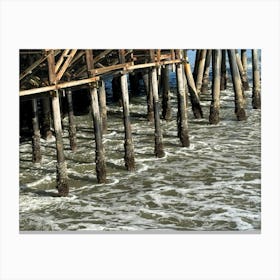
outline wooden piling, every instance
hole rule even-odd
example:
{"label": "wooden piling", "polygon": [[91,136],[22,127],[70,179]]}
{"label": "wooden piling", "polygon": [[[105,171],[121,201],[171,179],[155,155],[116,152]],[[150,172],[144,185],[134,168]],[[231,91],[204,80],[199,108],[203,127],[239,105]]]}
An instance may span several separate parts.
{"label": "wooden piling", "polygon": [[221,50],[217,49],[219,50],[213,50],[212,55],[212,99],[210,107],[209,123],[212,124],[218,124],[220,120],[219,116],[220,104],[220,92],[221,72],[221,59],[222,53],[221,55]]}
{"label": "wooden piling", "polygon": [[[163,157],[165,154],[163,148],[163,140],[161,128],[160,123],[160,110],[159,103],[158,86],[157,71],[156,67],[152,67],[151,70],[151,79],[152,87],[153,99],[154,115],[155,135],[155,146],[154,153],[155,151],[155,156],[159,158]],[[155,60],[154,54],[154,50],[150,50],[150,58],[153,63]]]}
{"label": "wooden piling", "polygon": [[67,100],[68,106],[68,119],[69,127],[68,129],[69,133],[70,147],[73,152],[74,152],[77,150],[77,146],[76,129],[75,120],[74,116],[73,103],[72,96],[72,92],[71,88],[68,88],[66,91]]}
{"label": "wooden piling", "polygon": [[103,80],[101,80],[99,89],[99,93],[98,98],[99,96],[100,112],[101,116],[102,130],[102,134],[106,134],[107,132],[107,112],[106,101],[106,97],[105,84]]}
{"label": "wooden piling", "polygon": [[167,64],[166,66],[162,68],[161,80],[162,84],[162,117],[167,121],[171,120],[172,116],[171,103],[170,91],[169,82],[169,67]]}
{"label": "wooden piling", "polygon": [[32,145],[32,159],[33,163],[40,163],[42,158],[41,152],[40,141],[40,133],[38,115],[38,107],[37,100],[38,99],[34,98],[32,100],[32,124],[33,128]]}
{"label": "wooden piling", "polygon": [[242,83],[243,89],[243,95],[245,99],[245,96],[244,91],[246,91],[250,89],[248,80],[247,75],[243,67],[243,66],[240,56],[237,49],[236,51],[235,49],[236,53],[236,59],[240,75]]}
{"label": "wooden piling", "polygon": [[195,60],[193,72],[192,71],[194,81],[196,81],[197,77],[198,68],[200,55],[201,50],[197,49],[196,51]]}
{"label": "wooden piling", "polygon": [[212,50],[208,49],[210,50],[207,50],[206,58],[205,62],[205,66],[203,75],[202,84],[201,93],[207,93],[208,91],[209,77],[210,67],[212,52]]}
{"label": "wooden piling", "polygon": [[152,85],[151,80],[151,73],[150,69],[145,69],[143,73],[143,79],[146,93],[147,99],[147,118],[149,122],[153,122],[154,118],[153,105]]}
{"label": "wooden piling", "polygon": [[[182,63],[177,63],[176,66],[177,89],[178,105],[178,118],[177,122],[178,126],[178,135],[180,139],[181,143],[183,147],[189,147],[190,144],[189,139],[188,130],[187,105],[185,88],[183,74],[184,74],[183,70],[183,66]],[[182,50],[176,50],[178,59],[183,57]]]}
{"label": "wooden piling", "polygon": [[252,52],[252,63],[253,81],[253,86],[252,99],[252,103],[253,109],[260,109],[261,107],[261,93],[260,74],[258,62],[258,50],[256,49],[254,49],[250,52]]}
{"label": "wooden piling", "polygon": [[[125,157],[124,155],[125,166],[128,171],[133,171],[135,168],[135,163],[134,148],[132,136],[131,125],[129,107],[129,102],[128,83],[127,79],[128,81],[127,73],[123,72],[122,71],[121,78],[122,102],[123,106],[123,120],[125,131],[125,142],[124,140]],[[120,63],[125,63],[125,58],[124,51],[122,48],[119,53],[120,59]]]}
{"label": "wooden piling", "polygon": [[50,98],[51,97],[47,96],[41,99],[42,109],[42,129],[41,127],[42,134],[42,138],[45,138],[43,139],[48,140],[52,138],[51,123],[51,113]]}
{"label": "wooden piling", "polygon": [[[67,196],[69,193],[69,189],[67,171],[67,167],[64,155],[63,141],[62,134],[61,118],[60,109],[58,90],[56,90],[51,92],[52,99],[53,119],[55,133],[56,141],[57,163],[57,184],[58,194],[61,196]],[[55,67],[55,63],[54,50],[49,51],[50,54],[47,59],[48,60],[49,78],[50,84],[55,85],[56,83]]]}
{"label": "wooden piling", "polygon": [[152,71],[153,70],[149,69],[149,92],[147,98],[147,117],[148,121],[153,123],[155,118],[154,113],[154,105],[153,92],[152,75]]}
{"label": "wooden piling", "polygon": [[187,49],[184,54],[185,64],[184,62],[185,74],[187,79],[188,87],[190,95],[191,102],[192,108],[193,113],[195,118],[198,119],[203,118],[203,114],[202,109],[200,104],[200,100],[198,95],[197,92],[193,76],[191,71],[191,67],[189,61],[188,62]]}
{"label": "wooden piling", "polygon": [[[241,60],[245,76],[246,76],[247,82],[248,80],[248,73],[247,58],[247,50],[245,49],[241,49]],[[250,86],[248,82],[248,87],[243,90],[249,90],[250,88]]]}
{"label": "wooden piling", "polygon": [[246,119],[245,104],[243,96],[242,87],[241,77],[240,76],[236,60],[236,54],[234,49],[230,49],[232,50],[228,50],[228,54],[232,79],[235,96],[235,113],[237,117],[237,120],[241,121]]}
{"label": "wooden piling", "polygon": [[226,90],[227,86],[227,80],[228,80],[226,64],[226,50],[222,50],[221,68],[221,77],[220,86],[220,90]]}
{"label": "wooden piling", "polygon": [[248,66],[247,63],[247,50],[245,49],[241,49],[241,59],[243,67],[243,68],[247,75]]}
{"label": "wooden piling", "polygon": [[54,125],[56,141],[57,159],[57,186],[58,192],[60,196],[67,196],[69,192],[68,180],[67,171],[67,167],[64,155],[63,141],[62,134],[61,118],[60,113],[60,109],[58,91],[54,91],[53,93],[52,91],[52,103],[53,111]]}
{"label": "wooden piling", "polygon": [[198,96],[200,96],[201,92],[202,84],[203,75],[205,64],[207,50],[206,49],[202,49],[204,50],[201,50],[199,59],[197,71],[196,84],[196,88]]}
{"label": "wooden piling", "polygon": [[91,106],[91,110],[93,119],[94,131],[95,136],[96,150],[95,160],[96,166],[96,171],[97,179],[98,183],[106,183],[106,169],[105,154],[102,139],[101,121],[99,109],[98,98],[97,89],[96,85],[90,85]]}
{"label": "wooden piling", "polygon": [[[89,84],[90,89],[91,105],[91,109],[93,120],[94,131],[95,137],[95,153],[96,173],[98,183],[106,183],[106,169],[105,154],[102,140],[101,123],[101,122],[98,99],[97,88],[96,83],[93,83]],[[86,57],[87,68],[88,70],[89,76],[93,76],[92,75],[90,71],[94,68],[93,56],[92,55],[92,50],[88,49],[85,51]]]}
{"label": "wooden piling", "polygon": [[[147,118],[149,122],[154,122],[154,109],[153,98],[153,94],[152,77],[151,68],[149,68],[148,71],[148,84],[147,101]],[[146,62],[150,61],[150,52],[148,49],[147,54]]]}
{"label": "wooden piling", "polygon": [[135,168],[134,146],[133,143],[131,127],[129,108],[129,96],[128,91],[127,74],[122,74],[121,79],[122,96],[123,110],[123,119],[125,131],[125,139],[124,144],[125,154],[124,158],[125,162],[125,166],[128,171],[133,171]]}

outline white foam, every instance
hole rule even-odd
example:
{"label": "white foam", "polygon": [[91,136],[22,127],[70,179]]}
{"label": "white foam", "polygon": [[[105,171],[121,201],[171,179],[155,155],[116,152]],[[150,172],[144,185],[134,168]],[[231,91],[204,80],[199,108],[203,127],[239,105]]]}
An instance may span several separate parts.
{"label": "white foam", "polygon": [[26,184],[26,187],[33,187],[39,185],[43,183],[52,181],[53,180],[52,176],[48,175],[45,175],[44,177],[40,179],[33,182],[29,183]]}
{"label": "white foam", "polygon": [[[142,162],[141,167],[137,167],[136,173],[137,171],[137,173],[141,173],[148,170],[149,169],[149,165],[143,163]],[[140,164],[138,162],[137,166]]]}

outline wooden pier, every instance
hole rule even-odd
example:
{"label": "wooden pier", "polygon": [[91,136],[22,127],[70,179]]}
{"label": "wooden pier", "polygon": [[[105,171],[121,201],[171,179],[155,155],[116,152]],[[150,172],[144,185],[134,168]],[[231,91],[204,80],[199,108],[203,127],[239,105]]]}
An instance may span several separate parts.
{"label": "wooden pier", "polygon": [[[107,133],[107,98],[104,81],[112,80],[113,93],[123,110],[124,138],[124,160],[126,169],[132,173],[136,168],[135,163],[134,146],[130,119],[129,88],[133,91],[137,90],[138,79],[143,79],[147,97],[147,126],[153,123],[154,127],[154,155],[159,158],[164,157],[164,134],[161,128],[161,123],[172,118],[171,112],[177,112],[177,122],[178,136],[183,147],[190,147],[187,106],[189,98],[194,118],[208,118],[211,125],[217,125],[220,120],[220,96],[227,87],[228,81],[232,81],[236,120],[241,121],[247,120],[244,91],[252,90],[252,109],[261,109],[261,86],[258,50],[251,50],[252,58],[252,78],[248,74],[247,50],[208,50],[204,49],[196,50],[196,57],[194,65],[189,64],[188,50],[178,49],[120,49],[87,50],[71,49],[60,50],[54,49],[43,50],[20,50],[20,72],[19,76],[20,88],[19,94],[21,110],[26,102],[31,102],[31,126],[33,131],[32,142],[33,153],[32,158],[33,162],[37,164],[41,162],[42,156],[40,146],[40,137],[47,139],[54,133],[56,141],[57,165],[57,187],[59,196],[67,196],[71,190],[67,175],[67,165],[64,155],[64,144],[62,138],[63,127],[61,123],[62,113],[60,99],[61,95],[66,93],[67,98],[67,111],[69,123],[69,146],[74,153],[77,149],[75,117],[73,111],[73,102],[72,93],[82,89],[89,90],[89,106],[91,110],[95,143],[95,160],[97,181],[102,184],[107,182],[105,149],[102,136]],[[169,70],[176,71],[177,91],[177,108],[171,108],[170,97]],[[206,117],[200,103],[201,96],[209,93],[212,101],[209,103],[210,115]],[[40,118],[38,114],[38,103],[42,112]],[[227,61],[230,66],[227,73]],[[249,77],[253,82],[250,86]]]}

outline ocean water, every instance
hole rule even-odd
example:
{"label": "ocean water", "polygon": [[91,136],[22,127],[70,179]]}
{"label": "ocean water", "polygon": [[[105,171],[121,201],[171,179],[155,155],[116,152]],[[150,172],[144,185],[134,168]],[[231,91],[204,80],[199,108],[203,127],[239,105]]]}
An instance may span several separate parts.
{"label": "ocean water", "polygon": [[[47,142],[41,139],[41,146],[43,159],[41,164],[36,165],[32,163],[32,151],[31,142],[20,143],[19,206],[19,227],[21,231],[119,231],[124,232],[149,230],[158,231],[248,231],[261,229],[261,111],[251,109],[251,90],[246,93],[247,100],[246,105],[247,121],[237,122],[234,112],[234,95],[231,83],[227,90],[221,92],[220,124],[216,125],[209,125],[208,120],[211,97],[210,91],[200,97],[205,118],[198,120],[194,119],[189,103],[188,107],[190,148],[181,147],[177,132],[176,116],[177,112],[176,80],[175,73],[170,74],[172,110],[172,121],[161,120],[165,157],[160,159],[154,157],[154,125],[146,120],[146,99],[144,93],[130,99],[130,108],[136,165],[135,172],[126,171],[124,165],[124,131],[122,119],[122,109],[116,104],[108,103],[108,134],[104,135],[108,184],[97,184],[95,169],[95,145],[91,115],[76,116],[78,150],[75,154],[69,149],[68,130],[68,119],[64,118],[64,146],[68,169],[70,192],[69,198],[56,197],[56,154],[54,141]],[[249,75],[251,78],[251,69],[249,64]],[[107,84],[107,94],[111,94]]]}

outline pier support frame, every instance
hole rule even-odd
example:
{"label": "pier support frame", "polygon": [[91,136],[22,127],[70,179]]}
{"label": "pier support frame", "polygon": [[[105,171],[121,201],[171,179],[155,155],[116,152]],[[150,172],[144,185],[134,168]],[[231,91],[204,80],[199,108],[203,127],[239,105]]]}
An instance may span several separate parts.
{"label": "pier support frame", "polygon": [[200,51],[200,55],[198,65],[197,71],[196,84],[196,88],[198,96],[200,96],[201,92],[203,76],[205,66],[206,56],[207,51],[208,50],[204,49]]}
{"label": "pier support frame", "polygon": [[[244,74],[246,78],[247,82],[248,80],[248,71],[247,56],[247,50],[245,49],[241,49],[241,60],[244,72]],[[246,88],[243,89],[245,90],[250,90],[250,86],[248,81],[248,87]]]}
{"label": "pier support frame", "polygon": [[253,109],[260,109],[261,107],[261,90],[260,77],[260,73],[258,63],[258,51],[257,49],[253,49],[252,52],[252,63],[253,81],[253,86],[252,99],[252,103]]}
{"label": "pier support frame", "polygon": [[220,86],[220,90],[226,90],[227,88],[227,80],[228,80],[226,64],[226,54],[227,54],[226,50],[223,49],[222,51],[221,66],[221,77]]}
{"label": "pier support frame", "polygon": [[151,74],[150,69],[145,69],[143,72],[143,79],[146,93],[147,99],[147,119],[149,122],[153,122],[154,118],[153,105],[152,85],[151,84]]}
{"label": "pier support frame", "polygon": [[[99,108],[97,88],[96,83],[93,83],[89,84],[90,89],[91,105],[91,109],[93,120],[94,131],[95,137],[95,153],[96,173],[98,183],[106,183],[106,169],[105,154],[102,140],[101,121]],[[92,50],[88,49],[85,52],[86,56],[87,70],[88,68],[89,76],[91,77],[93,76],[90,71],[90,70],[94,69],[94,65],[92,53]]]}
{"label": "pier support frame", "polygon": [[244,71],[247,73],[248,68],[247,59],[247,50],[245,49],[241,49],[241,59]]}
{"label": "pier support frame", "polygon": [[219,116],[220,104],[220,92],[221,72],[221,50],[217,49],[219,50],[213,50],[212,53],[212,76],[213,74],[212,81],[212,99],[210,107],[209,123],[212,124],[218,124],[220,120]]}
{"label": "pier support frame", "polygon": [[212,50],[208,49],[207,52],[206,56],[205,65],[203,76],[202,84],[201,93],[207,93],[208,91],[209,77],[210,67],[212,52]]}
{"label": "pier support frame", "polygon": [[91,109],[93,120],[94,131],[95,137],[95,146],[96,144],[95,151],[95,152],[96,174],[98,183],[106,183],[106,169],[105,154],[102,139],[101,121],[99,109],[98,98],[97,88],[95,84],[91,84],[90,87],[91,105]]}
{"label": "pier support frame", "polygon": [[[178,122],[177,120],[178,128],[178,135],[180,139],[181,143],[183,147],[189,147],[190,143],[189,141],[188,128],[187,107],[186,91],[185,90],[183,66],[182,63],[177,63],[176,66],[177,89],[178,105]],[[178,58],[182,58],[182,50],[176,50]]]}
{"label": "pier support frame", "polygon": [[39,127],[38,110],[38,105],[37,100],[38,99],[34,98],[32,100],[32,124],[33,128],[32,145],[32,159],[33,163],[40,163],[42,158],[41,152],[40,141],[40,131]]}
{"label": "pier support frame", "polygon": [[197,77],[198,67],[199,63],[200,55],[201,50],[199,49],[197,49],[196,52],[195,59],[194,68],[192,74],[194,81],[196,81]]}
{"label": "pier support frame", "polygon": [[236,59],[236,54],[234,49],[230,49],[232,50],[228,50],[228,54],[230,65],[231,72],[235,97],[235,112],[238,121],[246,120],[245,103],[243,96],[242,85],[242,84],[237,64]]}
{"label": "pier support frame", "polygon": [[[123,120],[125,132],[125,138],[124,142],[125,156],[124,155],[125,166],[128,171],[132,171],[135,170],[135,163],[134,148],[132,135],[131,126],[129,107],[129,102],[128,81],[128,75],[124,70],[121,74],[121,89],[122,93],[123,115]],[[120,63],[125,63],[125,53],[123,48],[119,52]]]}
{"label": "pier support frame", "polygon": [[[241,52],[241,60],[243,68],[247,81],[248,81],[248,69],[247,54],[247,50],[242,49]],[[249,90],[250,88],[249,82],[248,84],[248,88],[244,90]]]}
{"label": "pier support frame", "polygon": [[69,192],[68,180],[67,171],[67,165],[65,160],[63,143],[62,130],[61,122],[60,107],[59,100],[58,91],[53,91],[52,94],[52,101],[53,113],[54,125],[56,141],[57,159],[57,186],[58,192],[60,196],[67,196]]}
{"label": "pier support frame", "polygon": [[134,148],[132,136],[131,125],[129,107],[129,102],[128,85],[127,78],[128,80],[127,74],[123,73],[121,76],[122,101],[123,105],[123,120],[125,131],[125,138],[124,142],[125,156],[124,155],[125,166],[128,171],[132,171],[135,170],[135,163]]}
{"label": "pier support frame", "polygon": [[[195,118],[198,119],[203,118],[203,114],[202,109],[200,104],[200,100],[198,95],[197,92],[193,76],[191,71],[191,67],[189,62],[188,60],[187,51],[185,51],[184,56],[185,62],[184,66],[185,70],[185,74],[187,79],[188,87],[190,95],[191,102],[192,108],[193,113]],[[182,59],[181,54],[182,56],[182,52],[180,49],[178,52],[177,50],[177,55],[179,55],[179,57],[177,56],[178,59]]]}
{"label": "pier support frame", "polygon": [[154,66],[151,70],[152,85],[153,99],[154,115],[155,135],[155,146],[154,153],[155,151],[155,156],[159,158],[163,157],[165,154],[163,148],[163,141],[162,132],[160,124],[160,111],[159,104],[158,87],[157,74],[157,70]]}
{"label": "pier support frame", "polygon": [[167,121],[171,120],[172,116],[172,112],[170,99],[171,99],[170,95],[169,78],[169,66],[166,65],[166,66],[162,68],[161,83],[162,81],[162,117]]}
{"label": "pier support frame", "polygon": [[[152,89],[153,99],[154,115],[155,135],[155,148],[154,150],[155,156],[159,158],[164,157],[165,153],[164,154],[163,143],[163,139],[161,127],[160,122],[160,109],[159,102],[158,85],[157,72],[157,68],[152,66],[151,71],[151,79]],[[150,56],[151,62],[155,62],[154,50],[150,50]]]}
{"label": "pier support frame", "polygon": [[240,56],[238,52],[238,50],[236,50],[236,59],[240,75],[242,83],[243,89],[243,95],[245,99],[245,96],[244,91],[245,91],[249,90],[250,86],[249,88],[249,83],[247,77],[247,75],[243,67],[243,66]]}
{"label": "pier support frame", "polygon": [[[65,160],[62,134],[61,117],[58,90],[56,90],[51,92],[52,102],[53,115],[53,119],[56,141],[57,163],[57,184],[58,194],[61,196],[67,196],[69,193],[69,189],[67,171],[67,165]],[[48,60],[49,78],[50,84],[56,84],[55,63],[54,50],[49,50],[50,54],[47,59]]]}

